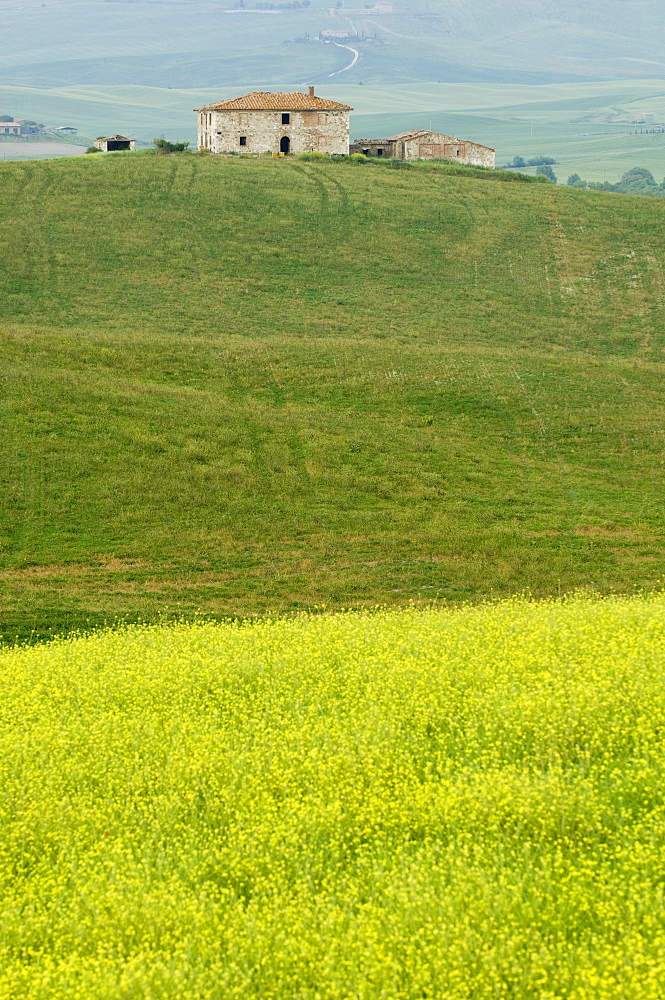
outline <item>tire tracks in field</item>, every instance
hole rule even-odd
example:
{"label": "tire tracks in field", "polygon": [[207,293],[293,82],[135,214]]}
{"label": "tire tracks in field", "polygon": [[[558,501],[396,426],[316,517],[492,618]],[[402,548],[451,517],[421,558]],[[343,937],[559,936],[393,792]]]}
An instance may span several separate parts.
{"label": "tire tracks in field", "polygon": [[[312,164],[305,168],[298,164],[289,164],[290,168],[302,174],[319,192],[321,216],[329,217],[345,215],[348,210],[348,193],[338,179],[330,176],[328,170],[334,170],[335,166],[323,167]],[[336,205],[336,210],[332,207]]]}
{"label": "tire tracks in field", "polygon": [[[23,249],[20,257],[27,284],[32,287],[37,298],[46,301],[52,298],[51,292],[58,289],[58,269],[55,254],[45,238],[43,223],[25,230]],[[24,173],[28,175],[28,181],[33,197],[35,218],[44,219],[45,212],[43,204],[48,196],[54,184],[53,168],[46,161],[35,164],[25,165]]]}

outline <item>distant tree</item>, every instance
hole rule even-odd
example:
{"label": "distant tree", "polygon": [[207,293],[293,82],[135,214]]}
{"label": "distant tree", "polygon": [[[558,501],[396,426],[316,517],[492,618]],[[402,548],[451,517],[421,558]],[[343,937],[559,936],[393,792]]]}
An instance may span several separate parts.
{"label": "distant tree", "polygon": [[647,168],[635,167],[626,172],[618,183],[623,186],[647,186],[656,187],[656,182],[652,173]]}
{"label": "distant tree", "polygon": [[546,156],[537,156],[528,160],[527,165],[532,166],[555,164],[557,162],[554,158]]}
{"label": "distant tree", "polygon": [[528,164],[526,164],[525,158],[515,155],[508,165],[510,167],[524,167]]}
{"label": "distant tree", "polygon": [[536,173],[537,175],[541,175],[547,177],[551,182],[556,184],[557,180],[556,176],[553,171],[551,166],[547,165],[537,166]]}
{"label": "distant tree", "polygon": [[158,153],[168,154],[187,150],[190,144],[189,141],[174,143],[168,141],[162,138],[158,139],[154,139],[153,143]]}
{"label": "distant tree", "polygon": [[4,116],[0,116],[0,122],[10,122],[14,121],[14,120],[13,116],[12,116],[2,115]]}
{"label": "distant tree", "polygon": [[568,186],[576,186],[581,180],[579,174],[573,172],[568,178],[566,182]]}

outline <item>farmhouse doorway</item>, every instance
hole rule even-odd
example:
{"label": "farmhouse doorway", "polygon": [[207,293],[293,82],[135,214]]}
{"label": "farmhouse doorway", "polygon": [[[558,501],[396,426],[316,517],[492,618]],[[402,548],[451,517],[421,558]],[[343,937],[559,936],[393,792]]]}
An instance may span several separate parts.
{"label": "farmhouse doorway", "polygon": [[290,150],[290,140],[288,136],[283,136],[280,141],[280,153],[288,154]]}

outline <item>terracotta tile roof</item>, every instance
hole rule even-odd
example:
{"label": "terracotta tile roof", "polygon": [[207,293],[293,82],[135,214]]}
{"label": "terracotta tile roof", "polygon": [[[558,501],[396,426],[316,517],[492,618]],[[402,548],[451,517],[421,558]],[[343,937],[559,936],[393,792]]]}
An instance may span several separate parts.
{"label": "terracotta tile roof", "polygon": [[394,135],[389,137],[389,141],[398,140],[409,138],[414,138],[426,134],[430,134],[430,130],[420,129],[411,130]]}
{"label": "terracotta tile roof", "polygon": [[428,129],[416,129],[391,136],[387,141],[392,141],[417,138],[421,136],[432,134],[440,137],[450,143],[464,143],[482,148],[489,149],[494,151],[492,147],[488,147],[472,140],[464,140],[444,134],[434,132]]}
{"label": "terracotta tile roof", "polygon": [[353,110],[350,106],[299,92],[291,93],[276,93],[254,92],[237,98],[214,103],[195,109],[196,111],[231,110],[274,110],[278,111],[303,110]]}

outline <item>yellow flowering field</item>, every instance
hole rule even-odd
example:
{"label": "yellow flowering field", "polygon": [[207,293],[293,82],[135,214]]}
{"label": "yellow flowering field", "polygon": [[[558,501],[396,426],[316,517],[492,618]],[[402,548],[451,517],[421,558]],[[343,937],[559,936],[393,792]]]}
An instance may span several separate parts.
{"label": "yellow flowering field", "polygon": [[665,597],[608,600],[578,597],[558,602],[513,601],[460,610],[390,611],[250,623],[147,627],[106,632],[0,653],[0,998],[292,1000],[555,1000],[659,1000],[665,988]]}

